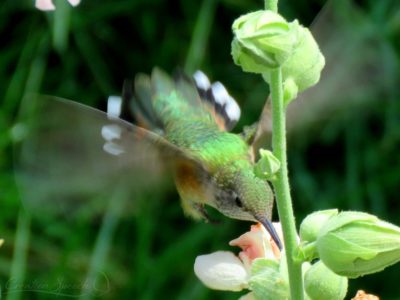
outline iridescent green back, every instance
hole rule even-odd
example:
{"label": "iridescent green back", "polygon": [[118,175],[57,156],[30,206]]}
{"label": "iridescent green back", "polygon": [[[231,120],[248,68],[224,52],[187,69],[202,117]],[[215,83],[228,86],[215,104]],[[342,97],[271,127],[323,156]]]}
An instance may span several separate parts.
{"label": "iridescent green back", "polygon": [[[151,77],[147,81],[141,80],[142,82],[146,82],[147,88],[150,92],[141,94],[151,95],[151,99],[139,99],[139,102],[150,101],[155,114],[162,124],[162,130],[164,137],[175,145],[189,152],[200,160],[206,163],[211,169],[215,169],[222,163],[240,159],[247,159],[248,153],[248,146],[238,135],[227,132],[222,129],[210,106],[201,99],[193,82],[183,77],[179,78],[175,81],[171,79],[168,75],[159,69],[155,68],[152,73]],[[143,91],[146,87],[136,84],[134,89]]]}

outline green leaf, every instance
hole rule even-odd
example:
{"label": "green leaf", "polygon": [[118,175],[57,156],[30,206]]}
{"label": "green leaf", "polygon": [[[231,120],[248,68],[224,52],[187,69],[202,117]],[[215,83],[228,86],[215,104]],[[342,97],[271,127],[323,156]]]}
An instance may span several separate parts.
{"label": "green leaf", "polygon": [[261,300],[284,300],[289,299],[289,290],[288,283],[281,274],[279,270],[279,261],[261,258],[254,260],[252,265],[251,274],[249,281],[249,285],[254,294],[256,299]]}

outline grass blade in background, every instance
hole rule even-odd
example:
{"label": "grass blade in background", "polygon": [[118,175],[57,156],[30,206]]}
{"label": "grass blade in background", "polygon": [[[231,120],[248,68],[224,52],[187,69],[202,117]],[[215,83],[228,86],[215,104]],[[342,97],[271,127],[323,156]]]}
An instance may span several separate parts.
{"label": "grass blade in background", "polygon": [[188,53],[187,55],[184,69],[187,74],[193,74],[202,64],[204,59],[209,37],[212,27],[217,6],[218,0],[203,0],[195,25],[190,45],[188,49]]}
{"label": "grass blade in background", "polygon": [[[79,299],[84,300],[94,299],[95,293],[100,293],[97,289],[97,281],[105,278],[100,278],[103,273],[104,275],[104,268],[107,262],[109,252],[112,245],[112,240],[119,223],[120,216],[125,206],[128,197],[127,190],[122,186],[117,186],[109,200],[109,208],[103,217],[102,224],[99,230],[91,258],[88,272],[84,281],[85,283],[84,287],[81,292]],[[106,289],[104,293],[109,292]]]}
{"label": "grass blade in background", "polygon": [[26,276],[29,244],[30,236],[30,228],[31,218],[26,212],[21,209],[19,213],[18,220],[18,224],[16,233],[16,237],[14,245],[13,261],[12,263],[10,275],[10,288],[7,292],[6,300],[18,300],[22,298],[24,293],[26,292],[24,288],[25,284],[24,282]]}

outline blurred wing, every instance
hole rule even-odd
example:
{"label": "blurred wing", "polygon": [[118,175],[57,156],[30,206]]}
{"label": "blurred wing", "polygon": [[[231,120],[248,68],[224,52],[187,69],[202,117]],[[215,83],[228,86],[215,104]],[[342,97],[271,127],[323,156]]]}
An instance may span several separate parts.
{"label": "blurred wing", "polygon": [[[389,69],[385,67],[384,58],[391,54],[380,37],[378,25],[374,25],[368,16],[366,16],[349,1],[336,0],[329,2],[318,16],[312,26],[312,32],[326,59],[326,65],[322,72],[320,82],[315,86],[305,91],[289,104],[287,111],[287,128],[289,133],[309,128],[318,123],[328,123],[330,119],[336,118],[338,113],[355,107],[359,108],[369,100],[381,99],[391,74]],[[258,127],[255,148],[269,139],[272,128],[270,100],[268,100],[263,110]]]}
{"label": "blurred wing", "polygon": [[[18,124],[25,127],[28,132],[26,136],[16,148],[17,171],[16,176],[24,203],[33,211],[40,212],[48,210],[58,213],[68,213],[79,208],[103,192],[114,188],[124,182],[134,193],[155,186],[161,182],[163,168],[166,162],[173,162],[178,159],[192,160],[189,156],[157,134],[133,125],[118,118],[118,99],[114,99],[115,104],[109,103],[108,114],[75,102],[52,97],[42,96],[28,99],[35,102],[35,112]],[[107,209],[107,201],[95,205],[97,210]]]}

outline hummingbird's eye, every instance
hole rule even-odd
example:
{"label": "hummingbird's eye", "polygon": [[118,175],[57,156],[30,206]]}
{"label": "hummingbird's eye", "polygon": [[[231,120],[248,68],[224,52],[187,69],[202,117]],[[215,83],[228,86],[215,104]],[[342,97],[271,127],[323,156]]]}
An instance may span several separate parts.
{"label": "hummingbird's eye", "polygon": [[240,196],[235,196],[235,202],[238,207],[241,208],[243,207],[243,204],[240,198],[238,197]]}

